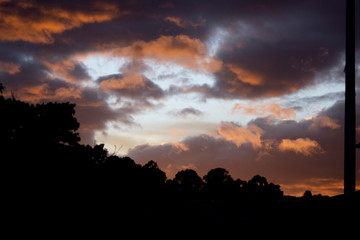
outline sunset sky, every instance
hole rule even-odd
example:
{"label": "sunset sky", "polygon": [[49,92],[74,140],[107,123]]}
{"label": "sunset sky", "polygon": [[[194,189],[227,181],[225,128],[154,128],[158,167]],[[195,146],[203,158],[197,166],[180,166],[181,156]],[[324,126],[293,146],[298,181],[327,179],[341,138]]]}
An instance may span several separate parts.
{"label": "sunset sky", "polygon": [[[226,168],[232,177],[247,180],[258,174],[279,185],[285,194],[302,195],[306,190],[332,196],[343,192],[343,150],[345,38],[345,0],[198,0],[194,1],[126,0],[118,1],[82,0],[44,1],[28,0],[20,1],[0,0],[0,82],[7,88],[3,95],[32,103],[55,101],[76,103],[76,116],[80,124],[81,143],[91,145],[103,143],[110,153],[129,156],[141,165],[153,159],[171,180],[178,171],[189,168],[193,169],[202,177],[211,169],[218,167]],[[358,63],[360,58],[360,17],[357,17],[356,30]],[[360,153],[358,150],[357,163],[357,187],[360,183]],[[360,135],[360,110],[357,106],[357,134]],[[357,63],[357,88],[359,88],[360,65]],[[360,2],[356,1],[356,15],[360,16]]]}

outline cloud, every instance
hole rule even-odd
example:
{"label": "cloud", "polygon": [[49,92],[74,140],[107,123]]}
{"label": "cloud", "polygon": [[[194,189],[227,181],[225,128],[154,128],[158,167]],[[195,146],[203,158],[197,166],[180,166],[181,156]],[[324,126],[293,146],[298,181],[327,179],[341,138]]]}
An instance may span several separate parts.
{"label": "cloud", "polygon": [[294,140],[288,139],[282,139],[281,143],[279,145],[279,150],[282,151],[294,151],[294,152],[302,154],[306,156],[309,156],[313,154],[317,154],[324,153],[324,151],[321,147],[318,142],[315,141],[308,138],[299,138]]}
{"label": "cloud", "polygon": [[[264,8],[257,8],[253,5],[250,17],[250,11],[236,18],[224,28],[229,33],[217,50],[217,58],[223,62],[222,69],[215,72],[216,82],[214,86],[210,86],[204,93],[205,97],[228,98],[237,99],[276,97],[295,92],[314,83],[316,79],[320,81],[326,80],[326,78],[317,78],[322,73],[338,65],[343,49],[343,43],[337,36],[342,36],[343,30],[341,21],[333,24],[334,29],[329,28],[329,23],[333,21],[334,9],[343,8],[332,1],[325,9],[319,4],[308,1],[286,3],[282,1],[271,7],[264,2]],[[270,14],[269,9],[276,10],[276,15]],[[249,10],[249,5],[243,8]],[[311,17],[308,16],[310,8]],[[329,39],[330,34],[333,38]]]}
{"label": "cloud", "polygon": [[262,146],[260,137],[263,131],[258,127],[255,125],[249,125],[248,128],[245,128],[229,122],[224,122],[217,127],[217,132],[219,136],[227,140],[228,141],[232,142],[238,147],[239,147],[244,144],[250,144],[254,149],[259,148]]}
{"label": "cloud", "polygon": [[54,42],[54,38],[53,35],[62,33],[67,30],[80,27],[84,24],[89,23],[108,21],[120,14],[121,14],[116,6],[108,3],[96,2],[90,2],[86,7],[84,6],[80,9],[73,9],[70,5],[68,9],[63,7],[50,4],[39,4],[35,1],[16,1],[14,2],[4,2],[0,3],[1,20],[0,27],[0,41],[24,41],[34,43],[42,43],[49,44]]}
{"label": "cloud", "polygon": [[[332,1],[324,9],[321,3],[314,4],[312,1],[292,2],[281,1],[270,6],[266,1],[260,5],[234,1],[224,3],[220,6],[216,4],[208,4],[204,7],[187,1],[181,4],[168,5],[173,7],[164,9],[160,3],[134,2],[123,1],[115,3],[111,1],[64,1],[60,4],[34,1],[3,2],[0,6],[0,11],[4,11],[4,16],[14,16],[19,20],[14,22],[14,26],[8,25],[0,27],[5,32],[12,32],[1,36],[15,38],[16,44],[6,46],[18,51],[18,47],[50,64],[57,65],[52,67],[48,65],[49,69],[58,67],[52,72],[66,80],[86,79],[87,74],[83,66],[73,61],[73,70],[65,63],[74,59],[70,56],[91,51],[106,51],[135,60],[149,59],[161,64],[175,63],[194,71],[206,71],[215,75],[216,80],[214,85],[193,85],[182,89],[182,93],[196,92],[210,98],[231,98],[235,99],[254,98],[263,98],[269,96],[281,96],[288,93],[292,93],[314,82],[314,77],[319,73],[332,67],[339,58],[340,51],[339,37],[343,24],[334,20],[333,9],[339,9],[338,4]],[[229,33],[219,44],[215,56],[210,56],[209,37],[216,27]],[[18,42],[27,41],[36,45],[29,48]],[[187,27],[171,28],[172,23]],[[274,15],[269,12],[270,7],[279,14]],[[301,34],[305,32],[313,37],[305,38]],[[327,22],[332,24],[333,28],[329,28]]]}
{"label": "cloud", "polygon": [[113,90],[128,90],[130,91],[135,90],[139,88],[145,88],[146,86],[142,76],[140,75],[132,75],[124,77],[116,78],[118,76],[114,75],[112,76],[116,76],[109,79],[103,80],[100,83],[101,88],[106,91]]}
{"label": "cloud", "polygon": [[[11,91],[17,99],[33,103],[37,103],[54,101],[61,102],[70,102],[76,104],[76,113],[75,115],[80,123],[80,128],[79,130],[82,143],[94,144],[94,135],[95,131],[102,131],[107,127],[107,123],[111,121],[117,121],[128,126],[136,124],[133,115],[145,109],[155,107],[146,99],[151,98],[157,99],[163,96],[162,90],[145,78],[140,82],[144,85],[139,89],[133,89],[126,85],[131,79],[124,77],[124,87],[120,89],[119,85],[112,86],[110,81],[106,87],[104,92],[95,87],[85,87],[75,81],[67,81],[48,74],[51,70],[38,62],[33,61],[22,65],[22,70],[18,73],[9,76],[4,83],[7,91],[3,94],[10,98]],[[120,106],[114,108],[106,101],[110,91],[123,97],[127,101],[122,101]],[[123,76],[111,76],[121,82]],[[102,79],[104,83],[112,78],[108,76]],[[72,61],[69,66],[73,66]]]}
{"label": "cloud", "polygon": [[204,25],[205,21],[204,19],[200,19],[202,20],[198,23],[195,23],[190,20],[184,19],[182,19],[178,17],[170,16],[168,16],[164,18],[164,20],[169,22],[173,23],[179,27],[184,28],[191,27],[196,28],[200,26]]}
{"label": "cloud", "polygon": [[[299,121],[291,120],[280,121],[273,117],[260,117],[243,126],[230,122],[221,122],[212,133],[210,129],[208,134],[202,134],[186,137],[179,141],[187,147],[187,151],[180,151],[176,154],[175,148],[171,145],[155,145],[145,144],[129,149],[128,155],[138,162],[144,163],[152,159],[159,163],[160,167],[167,173],[168,178],[172,178],[181,167],[190,165],[203,177],[211,168],[222,167],[228,170],[233,177],[247,180],[257,174],[265,176],[273,182],[281,185],[286,194],[302,195],[305,190],[312,190],[314,194],[323,194],[334,195],[342,193],[341,180],[343,176],[343,132],[342,128],[343,118],[343,101],[339,101],[329,108],[325,109],[313,118]],[[339,127],[318,127],[315,132],[312,126],[317,124],[318,118],[324,120],[324,115],[341,126]]]}
{"label": "cloud", "polygon": [[[56,74],[51,68],[42,62],[35,59],[25,59],[21,58],[17,60],[14,72],[1,80],[8,90],[6,94],[9,96],[11,91],[17,99],[33,103],[56,101],[74,101],[80,99],[82,96],[82,89],[76,84],[66,80],[59,74]],[[70,70],[66,69],[61,71],[69,78],[74,78]],[[76,66],[72,65],[73,69],[72,70],[76,70]]]}
{"label": "cloud", "polygon": [[156,145],[145,144],[136,146],[133,150],[134,152],[138,152],[136,154],[146,153],[150,153],[154,154],[156,151],[156,154],[161,154],[164,156],[178,155],[185,152],[189,151],[189,148],[186,143],[180,142],[174,142],[172,143],[165,143],[158,145],[154,146]]}
{"label": "cloud", "polygon": [[108,92],[115,93],[120,97],[135,98],[146,100],[146,98],[150,98],[157,99],[164,97],[164,92],[160,87],[144,76],[140,74],[114,74],[106,76],[98,78],[98,81],[101,88],[104,92]]}
{"label": "cloud", "polygon": [[171,111],[170,114],[176,116],[180,117],[184,119],[187,119],[189,115],[198,116],[202,116],[203,114],[203,112],[199,110],[192,107],[188,107],[190,108],[185,108],[179,111]]}
{"label": "cloud", "polygon": [[176,142],[171,144],[173,148],[174,147],[176,150],[177,148],[176,153],[176,154],[180,154],[178,153],[189,151],[189,147],[183,143],[181,142]]}
{"label": "cloud", "polygon": [[138,105],[134,106],[130,104],[125,105],[120,107],[121,108],[113,109],[106,101],[106,96],[103,94],[99,94],[96,88],[86,88],[82,90],[82,98],[75,101],[76,105],[76,117],[80,123],[80,135],[82,143],[90,144],[94,144],[94,135],[96,131],[103,131],[106,129],[108,122],[120,122],[128,126],[136,124],[132,115],[142,109]]}
{"label": "cloud", "polygon": [[[82,90],[76,87],[65,84],[61,81],[56,81],[53,83],[49,82],[22,88],[12,91],[16,99],[20,99],[27,102],[34,103],[44,102],[57,101],[69,101],[73,102],[81,98],[82,94],[81,95]],[[7,96],[10,94],[8,91]]]}
{"label": "cloud", "polygon": [[310,128],[315,130],[320,128],[324,128],[335,129],[341,128],[341,127],[336,121],[332,119],[327,116],[319,116],[312,119],[312,123],[310,127]]}
{"label": "cloud", "polygon": [[12,75],[17,73],[20,72],[21,68],[19,65],[12,62],[8,62],[0,61],[0,72],[4,72]]}
{"label": "cloud", "polygon": [[178,35],[176,36],[162,36],[157,39],[148,42],[142,41],[136,41],[130,46],[119,49],[114,54],[118,56],[133,59],[151,59],[162,63],[171,62],[178,64],[186,68],[196,71],[201,71],[214,72],[220,69],[221,65],[221,61],[209,56],[207,47],[197,38],[191,38],[186,35]]}
{"label": "cloud", "polygon": [[[95,91],[95,89],[85,88],[81,88],[76,85],[57,79],[50,80],[42,79],[41,78],[31,82],[32,78],[28,78],[29,81],[21,87],[16,85],[17,79],[11,79],[15,81],[15,83],[9,85],[5,84],[6,88],[5,96],[10,97],[10,92],[12,92],[16,99],[17,99],[35,104],[45,102],[70,102],[76,104],[75,111],[75,116],[80,124],[79,131],[82,143],[90,144],[94,144],[94,131],[105,129],[107,121],[121,121],[126,124],[132,124],[133,120],[131,116],[133,112],[128,108],[115,111],[109,107],[105,101],[104,96]],[[27,67],[23,71],[28,72]],[[12,83],[10,81],[6,83]]]}
{"label": "cloud", "polygon": [[292,50],[286,49],[284,45],[274,45],[274,43],[268,43],[265,39],[252,42],[241,48],[235,48],[228,52],[224,51],[219,53],[219,57],[224,63],[223,68],[219,71],[215,73],[216,81],[213,92],[218,92],[218,95],[213,94],[211,96],[229,98],[253,98],[276,97],[293,93],[306,86],[314,82],[316,73],[296,68],[290,66],[292,56],[300,55],[298,48]]}
{"label": "cloud", "polygon": [[63,79],[68,82],[79,82],[83,80],[89,80],[90,78],[85,66],[80,62],[68,59],[62,59],[53,63],[49,61],[43,61],[43,63],[48,69],[48,73],[54,78],[59,78]]}
{"label": "cloud", "polygon": [[[244,83],[252,85],[261,85],[263,81],[263,77],[262,77],[257,74],[253,72],[250,72],[237,66],[233,64],[229,64],[228,63],[227,68],[236,75],[236,80],[239,80]],[[234,83],[234,87],[236,87],[236,83]],[[234,90],[228,89],[230,90],[228,91],[236,91]],[[230,84],[232,83],[231,81]]]}
{"label": "cloud", "polygon": [[81,143],[85,144],[89,144],[93,145],[95,141],[94,137],[95,131],[101,131],[105,129],[107,121],[113,121],[118,120],[129,124],[133,121],[129,115],[120,111],[114,112],[103,100],[98,102],[93,102],[92,104],[88,103],[81,103],[76,105],[76,117],[80,123],[80,128],[79,130],[81,139]]}
{"label": "cloud", "polygon": [[232,109],[232,113],[234,114],[238,112],[253,115],[260,117],[263,117],[269,115],[267,114],[271,114],[278,118],[291,118],[296,116],[295,109],[293,108],[285,108],[281,107],[281,106],[273,101],[272,102],[263,104],[256,104],[251,102],[245,103],[236,103]]}
{"label": "cloud", "polygon": [[81,91],[79,88],[71,87],[69,88],[57,88],[55,91],[54,98],[58,100],[57,101],[67,101],[70,99],[74,99],[72,100],[79,99],[82,97]]}

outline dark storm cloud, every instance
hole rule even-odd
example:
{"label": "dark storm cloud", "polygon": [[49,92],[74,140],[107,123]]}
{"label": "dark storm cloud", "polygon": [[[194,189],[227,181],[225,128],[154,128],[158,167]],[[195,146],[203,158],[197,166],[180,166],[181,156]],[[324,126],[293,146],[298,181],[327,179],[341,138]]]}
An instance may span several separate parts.
{"label": "dark storm cloud", "polygon": [[[217,81],[215,87],[225,92],[234,98],[273,97],[295,92],[299,89],[308,85],[314,82],[314,78],[318,69],[318,65],[313,63],[311,55],[304,56],[309,62],[305,63],[297,47],[293,49],[287,49],[282,46],[276,46],[262,42],[258,42],[246,47],[232,51],[222,58],[225,64],[224,69],[216,74]],[[295,65],[298,63],[300,66]]]}
{"label": "dark storm cloud", "polygon": [[[217,55],[223,62],[223,69],[216,74],[215,92],[220,94],[215,96],[237,98],[272,97],[295,92],[300,89],[313,83],[317,74],[330,69],[338,64],[344,49],[344,16],[341,10],[344,6],[340,3],[330,2],[325,9],[323,5],[312,2],[303,1],[301,2],[292,2],[284,7],[272,8],[276,13],[275,15],[265,11],[248,18],[239,18],[228,31],[230,35],[225,43],[227,47],[220,50]],[[214,91],[208,93],[214,96]]]}

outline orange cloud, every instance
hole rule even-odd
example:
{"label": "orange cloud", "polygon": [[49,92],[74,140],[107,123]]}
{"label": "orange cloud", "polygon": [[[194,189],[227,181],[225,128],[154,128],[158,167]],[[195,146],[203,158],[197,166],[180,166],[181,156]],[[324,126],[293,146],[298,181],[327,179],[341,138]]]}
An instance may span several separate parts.
{"label": "orange cloud", "polygon": [[248,128],[245,128],[229,122],[223,122],[222,124],[217,127],[217,133],[223,138],[234,143],[237,147],[239,147],[244,144],[248,144],[247,143],[251,144],[254,149],[262,147],[261,139],[260,138],[263,131],[258,127],[254,125],[249,125]]}
{"label": "orange cloud", "polygon": [[[129,74],[131,75],[123,74],[116,74],[108,76],[103,78],[99,81],[100,83],[100,88],[105,92],[110,92],[117,95],[118,97],[122,97],[129,98],[133,100],[138,100],[148,98],[158,99],[164,97],[164,92],[160,87],[144,76],[140,74]],[[152,104],[148,103],[147,106],[152,106]]]}
{"label": "orange cloud", "polygon": [[45,95],[49,95],[49,88],[48,84],[44,84],[40,85],[31,87],[23,88],[20,90],[15,92],[15,97],[18,98],[18,97],[23,101],[35,103],[39,102],[40,100],[44,98]]}
{"label": "orange cloud", "polygon": [[17,73],[20,72],[20,68],[21,69],[19,65],[12,62],[8,62],[0,61],[0,72],[5,72],[12,75]]}
{"label": "orange cloud", "polygon": [[115,17],[125,13],[120,13],[116,6],[99,2],[91,4],[92,11],[70,10],[55,6],[44,6],[32,1],[26,2],[19,1],[14,3],[15,7],[7,7],[7,5],[0,5],[0,41],[25,41],[33,43],[51,43],[54,41],[53,36],[55,34],[59,34],[67,30],[80,27],[84,24],[89,23],[108,21]]}
{"label": "orange cloud", "polygon": [[[228,64],[225,66],[227,66],[229,70],[236,74],[238,80],[243,81],[241,82],[246,83],[252,85],[261,85],[263,81],[262,77],[260,75],[251,72],[239,67],[232,64]],[[236,85],[238,84],[234,83],[235,86],[238,86]],[[232,82],[230,81],[229,83],[231,84]]]}
{"label": "orange cloud", "polygon": [[176,149],[176,153],[179,154],[179,153],[189,151],[189,147],[183,143],[181,142],[174,142],[176,143],[172,143],[173,147]]}
{"label": "orange cloud", "polygon": [[173,17],[169,16],[164,19],[165,20],[171,22],[175,24],[180,27],[184,27],[184,23],[181,22],[183,21],[179,18],[177,17]]}
{"label": "orange cloud", "polygon": [[164,63],[169,62],[174,62],[186,68],[198,71],[204,70],[208,72],[215,72],[221,69],[222,62],[208,55],[208,48],[198,39],[193,39],[185,35],[180,35],[176,36],[162,36],[155,40],[149,42],[141,41],[136,41],[130,46],[126,47],[114,52],[114,54],[123,57],[131,58],[150,59]]}
{"label": "orange cloud", "polygon": [[76,99],[80,99],[82,96],[81,90],[77,88],[73,87],[67,88],[57,88],[56,90],[52,90],[48,84],[42,84],[36,86],[28,87],[20,89],[19,90],[14,92],[15,97],[20,99],[23,101],[33,103],[38,103],[42,101],[67,101],[70,99],[74,100]]}
{"label": "orange cloud", "polygon": [[312,118],[312,123],[310,127],[310,129],[328,128],[333,129],[331,130],[337,129],[341,127],[336,121],[332,119],[327,116],[320,116],[318,117]]}
{"label": "orange cloud", "polygon": [[67,71],[70,71],[75,69],[75,63],[69,60],[62,60],[62,61],[54,63],[49,62],[45,61],[44,64],[46,66],[50,69],[55,73],[57,73],[60,75],[66,76],[67,75]]}
{"label": "orange cloud", "polygon": [[62,59],[54,63],[49,61],[43,61],[43,64],[48,68],[49,72],[48,72],[52,77],[57,78],[61,78],[66,81],[69,82],[74,82],[82,80],[88,76],[85,70],[80,71],[78,70],[82,67],[82,63],[75,60]]}
{"label": "orange cloud", "polygon": [[278,149],[281,151],[294,151],[294,152],[308,156],[315,154],[319,154],[324,153],[324,151],[321,147],[319,143],[314,140],[312,140],[308,138],[299,138],[295,140],[287,139],[282,139],[281,143],[279,144]]}
{"label": "orange cloud", "polygon": [[123,89],[130,90],[134,90],[140,88],[145,88],[146,86],[142,75],[138,74],[127,76],[126,76],[120,79],[115,78],[107,79],[107,80],[100,83],[101,88],[106,91],[109,91],[110,89],[115,90],[119,90]]}
{"label": "orange cloud", "polygon": [[239,103],[235,104],[233,108],[232,109],[232,113],[241,112],[247,114],[263,117],[269,114],[269,113],[279,118],[288,118],[295,117],[296,115],[294,108],[284,108],[282,107],[278,104],[273,101],[271,103],[263,104],[254,104],[250,102],[243,104]]}
{"label": "orange cloud", "polygon": [[63,101],[69,99],[79,99],[82,97],[81,94],[81,90],[74,87],[70,87],[72,88],[59,88],[55,90],[55,93],[53,97],[57,100],[59,100]]}
{"label": "orange cloud", "polygon": [[200,23],[195,23],[189,20],[182,19],[178,17],[170,16],[168,16],[163,19],[166,21],[168,21],[177,25],[178,27],[185,28],[189,26],[196,28],[197,27],[204,25],[205,22],[206,21],[202,19]]}

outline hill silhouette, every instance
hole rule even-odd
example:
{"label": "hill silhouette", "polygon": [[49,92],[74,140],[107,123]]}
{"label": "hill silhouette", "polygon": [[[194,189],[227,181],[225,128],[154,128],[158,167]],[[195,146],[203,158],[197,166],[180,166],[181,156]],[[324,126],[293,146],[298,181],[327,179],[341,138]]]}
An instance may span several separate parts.
{"label": "hill silhouette", "polygon": [[[0,123],[1,173],[3,181],[3,204],[8,222],[16,222],[20,220],[28,224],[38,221],[50,228],[62,226],[61,219],[66,219],[66,224],[74,225],[78,222],[86,223],[88,227],[133,225],[140,226],[165,226],[169,228],[199,228],[205,226],[232,226],[245,230],[252,226],[281,226],[294,227],[302,225],[315,226],[320,224],[336,225],[350,213],[360,213],[354,203],[359,200],[359,191],[350,200],[343,197],[331,198],[319,195],[314,196],[308,191],[302,199],[283,195],[279,185],[269,183],[265,177],[257,175],[248,181],[232,178],[227,170],[222,168],[211,169],[204,177],[199,177],[196,171],[190,169],[179,171],[173,179],[167,179],[166,175],[153,160],[143,165],[137,164],[133,159],[109,154],[102,144],[92,146],[80,144],[80,138],[77,131],[80,125],[74,116],[75,112],[75,104],[67,103],[56,103],[30,104],[11,98],[5,98],[2,94],[4,88],[0,83]],[[49,227],[53,221],[59,222]]]}

